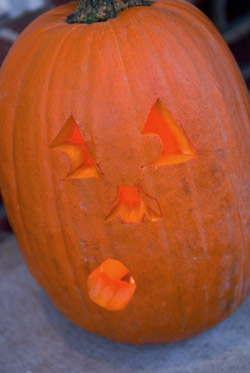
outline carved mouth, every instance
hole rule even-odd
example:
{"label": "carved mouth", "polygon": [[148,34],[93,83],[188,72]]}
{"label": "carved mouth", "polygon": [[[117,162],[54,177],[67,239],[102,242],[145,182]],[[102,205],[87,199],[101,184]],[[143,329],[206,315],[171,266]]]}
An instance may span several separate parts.
{"label": "carved mouth", "polygon": [[100,306],[108,310],[120,310],[127,306],[134,294],[136,287],[135,281],[133,277],[127,267],[119,261],[115,259],[110,258],[106,260],[89,275],[87,284],[89,291],[89,296],[91,300]]}

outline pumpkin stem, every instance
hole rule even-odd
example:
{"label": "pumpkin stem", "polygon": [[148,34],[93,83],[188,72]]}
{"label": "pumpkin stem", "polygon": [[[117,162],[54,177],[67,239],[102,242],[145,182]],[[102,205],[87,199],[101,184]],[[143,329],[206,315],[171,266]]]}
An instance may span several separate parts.
{"label": "pumpkin stem", "polygon": [[109,19],[114,18],[118,15],[118,13],[126,9],[131,7],[144,6],[148,6],[152,5],[155,1],[143,0],[79,0],[79,5],[75,12],[71,14],[67,17],[67,23],[85,23],[90,24],[96,22],[103,22]]}

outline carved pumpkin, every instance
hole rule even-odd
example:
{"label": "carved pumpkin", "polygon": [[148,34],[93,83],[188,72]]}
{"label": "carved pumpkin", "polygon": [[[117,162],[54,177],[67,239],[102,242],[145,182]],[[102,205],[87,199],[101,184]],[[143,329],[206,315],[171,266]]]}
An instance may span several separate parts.
{"label": "carved pumpkin", "polygon": [[229,50],[209,20],[193,6],[183,1],[161,0],[148,7],[135,7],[121,12],[116,18],[93,24],[67,24],[64,19],[78,6],[75,2],[55,9],[41,16],[26,29],[15,43],[3,65],[0,77],[0,184],[8,215],[29,269],[60,311],[79,326],[113,340],[130,343],[171,342],[192,336],[218,323],[236,309],[250,291],[250,107],[246,88]]}

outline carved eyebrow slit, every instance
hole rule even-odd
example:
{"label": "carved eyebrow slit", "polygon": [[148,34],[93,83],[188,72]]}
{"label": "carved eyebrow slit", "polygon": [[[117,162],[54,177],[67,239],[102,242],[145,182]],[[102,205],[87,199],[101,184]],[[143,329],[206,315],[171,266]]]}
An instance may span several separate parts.
{"label": "carved eyebrow slit", "polygon": [[178,125],[169,111],[164,106],[160,99],[158,99],[155,104],[152,108],[149,114],[144,127],[142,131],[142,135],[150,136],[153,135],[157,135],[160,137],[162,144],[162,153],[158,159],[153,164],[149,164],[142,167],[153,166],[157,166],[181,163],[193,158],[196,154],[189,143],[187,138],[181,129]]}
{"label": "carved eyebrow slit", "polygon": [[72,115],[71,115],[64,126],[58,134],[52,144],[51,149],[61,151],[67,155],[70,161],[70,170],[64,179],[73,178],[88,178],[99,177],[97,170],[92,160],[87,147],[81,134],[77,124],[75,120]]}

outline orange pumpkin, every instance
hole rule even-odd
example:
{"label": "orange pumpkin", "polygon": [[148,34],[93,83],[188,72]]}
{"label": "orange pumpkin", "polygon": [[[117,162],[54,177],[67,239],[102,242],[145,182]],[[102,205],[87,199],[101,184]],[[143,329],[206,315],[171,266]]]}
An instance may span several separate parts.
{"label": "orange pumpkin", "polygon": [[23,32],[10,51],[2,67],[0,77],[0,185],[10,221],[29,269],[60,311],[79,326],[113,340],[127,343],[172,342],[192,336],[218,323],[238,307],[250,291],[250,105],[245,85],[230,51],[210,21],[192,5],[180,0],[157,0],[152,6],[129,8],[106,22],[87,24],[67,24],[64,19],[78,6],[75,2],[54,9],[40,17]]}

